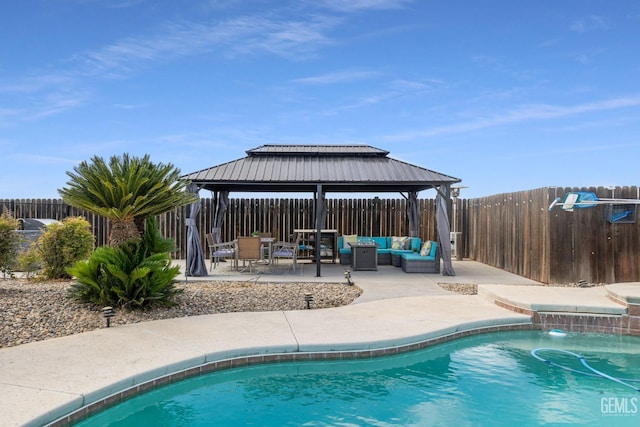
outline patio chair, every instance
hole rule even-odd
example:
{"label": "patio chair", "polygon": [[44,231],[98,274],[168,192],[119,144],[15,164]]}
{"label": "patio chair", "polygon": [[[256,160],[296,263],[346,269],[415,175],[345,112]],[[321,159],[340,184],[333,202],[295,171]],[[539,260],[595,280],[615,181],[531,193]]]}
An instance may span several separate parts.
{"label": "patio chair", "polygon": [[300,234],[298,234],[294,243],[281,241],[274,243],[271,255],[273,260],[277,263],[280,258],[286,258],[292,260],[292,269],[295,273],[297,262],[297,254],[299,249],[300,241]]}
{"label": "patio chair", "polygon": [[237,252],[236,261],[243,261],[243,266],[245,261],[248,261],[248,266],[249,272],[252,272],[252,267],[253,263],[262,260],[261,237],[253,237],[243,236],[237,238]]}
{"label": "patio chair", "polygon": [[210,253],[210,258],[211,262],[210,269],[211,270],[219,265],[220,260],[225,260],[229,258],[234,259],[236,251],[236,243],[232,241],[230,242],[215,243],[215,238],[214,234],[206,234],[206,238],[208,246]]}

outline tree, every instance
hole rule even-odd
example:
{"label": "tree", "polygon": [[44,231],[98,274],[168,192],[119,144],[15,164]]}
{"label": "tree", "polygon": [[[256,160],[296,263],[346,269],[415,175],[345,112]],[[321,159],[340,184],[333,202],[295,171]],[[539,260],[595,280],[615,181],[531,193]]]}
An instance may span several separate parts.
{"label": "tree", "polygon": [[18,220],[14,219],[9,212],[5,210],[0,216],[0,270],[4,275],[8,274],[12,276],[14,267],[16,266],[20,242],[20,235],[15,231],[18,227]]}
{"label": "tree", "polygon": [[179,178],[180,171],[171,164],[153,163],[147,154],[143,158],[131,157],[125,153],[121,157],[112,156],[108,164],[100,156],[94,156],[90,162],[83,161],[66,175],[71,178],[66,187],[58,190],[64,201],[68,204],[108,218],[112,223],[110,238],[110,245],[119,245],[131,239],[139,239],[144,231],[145,218],[158,215],[195,201],[197,196],[185,191],[187,182]]}

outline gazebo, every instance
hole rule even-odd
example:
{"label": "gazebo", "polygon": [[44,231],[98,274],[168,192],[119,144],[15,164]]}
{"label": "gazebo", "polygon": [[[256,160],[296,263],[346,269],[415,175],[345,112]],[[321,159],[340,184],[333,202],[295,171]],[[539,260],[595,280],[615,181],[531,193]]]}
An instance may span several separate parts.
{"label": "gazebo", "polygon": [[[330,193],[386,193],[393,192],[406,193],[410,234],[415,233],[419,222],[419,213],[417,201],[418,192],[430,189],[436,189],[437,223],[438,236],[442,249],[443,275],[455,275],[451,263],[449,209],[451,205],[451,185],[462,181],[457,178],[388,157],[388,151],[366,145],[273,145],[269,144],[248,150],[245,157],[184,175],[183,179],[190,181],[190,190],[196,193],[201,189],[212,191],[217,202],[214,217],[214,231],[220,229],[228,201],[230,192],[244,192],[313,193],[316,207],[315,223],[316,241],[320,241],[321,233],[326,217],[325,194]],[[187,255],[187,274],[193,276],[208,275],[194,220],[187,220],[187,227],[193,228],[188,234],[188,241],[194,239],[199,241]],[[316,251],[317,276],[321,275],[320,251]],[[196,215],[199,209],[191,209],[191,216]]]}

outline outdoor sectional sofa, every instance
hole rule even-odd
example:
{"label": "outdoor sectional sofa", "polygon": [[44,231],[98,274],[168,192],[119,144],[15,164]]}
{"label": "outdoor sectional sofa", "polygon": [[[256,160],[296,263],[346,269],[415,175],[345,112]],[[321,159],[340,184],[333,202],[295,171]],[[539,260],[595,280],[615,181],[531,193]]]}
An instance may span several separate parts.
{"label": "outdoor sectional sofa", "polygon": [[354,242],[359,240],[372,241],[377,244],[377,265],[392,265],[400,267],[400,256],[403,254],[412,254],[420,251],[421,245],[421,239],[417,237],[409,237],[408,240],[409,243],[401,249],[396,249],[392,248],[394,239],[393,237],[372,237],[351,235],[349,236],[338,236],[338,245],[341,265],[351,265],[351,248],[344,242]]}

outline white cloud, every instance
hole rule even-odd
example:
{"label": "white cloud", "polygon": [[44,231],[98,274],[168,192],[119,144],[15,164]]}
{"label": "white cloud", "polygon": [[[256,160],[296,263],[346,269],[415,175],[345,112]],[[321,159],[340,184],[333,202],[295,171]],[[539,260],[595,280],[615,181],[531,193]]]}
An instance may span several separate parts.
{"label": "white cloud", "polygon": [[80,160],[57,156],[48,155],[40,154],[25,154],[22,158],[23,161],[37,165],[49,165],[53,164],[74,165],[80,163]]}
{"label": "white cloud", "polygon": [[40,105],[38,110],[32,115],[31,119],[49,116],[81,105],[86,99],[86,95],[81,93],[60,94],[56,93],[47,96],[43,101],[42,105]]}
{"label": "white cloud", "polygon": [[413,0],[321,0],[319,3],[314,3],[329,9],[345,12],[368,10],[381,10],[401,8],[408,4],[413,2]]}
{"label": "white cloud", "polygon": [[119,104],[114,104],[114,107],[118,109],[125,110],[134,110],[146,108],[149,105],[145,104],[127,104],[117,103]]}
{"label": "white cloud", "polygon": [[544,104],[520,106],[508,111],[477,119],[445,126],[387,136],[387,140],[410,140],[418,138],[431,137],[440,135],[465,133],[492,127],[535,120],[548,120],[600,111],[612,110],[640,106],[640,96],[618,98],[569,106],[559,106]]}
{"label": "white cloud", "polygon": [[37,92],[45,88],[64,85],[69,83],[73,80],[63,72],[57,74],[53,73],[42,74],[37,76],[30,76],[20,81],[0,86],[0,93],[32,93]]}
{"label": "white cloud", "polygon": [[381,73],[369,70],[343,70],[314,76],[296,79],[293,81],[296,83],[320,85],[328,84],[347,83],[365,80],[379,76]]}
{"label": "white cloud", "polygon": [[189,22],[179,23],[168,26],[160,33],[148,36],[130,37],[94,51],[85,52],[76,56],[76,61],[82,64],[82,73],[93,75],[101,75],[109,77],[119,77],[127,74],[145,64],[170,61],[176,58],[219,50],[228,56],[266,52],[289,58],[296,59],[319,46],[330,42],[324,32],[335,25],[336,20],[316,18],[306,21],[280,21],[259,17],[246,16],[214,24],[208,24]]}
{"label": "white cloud", "polygon": [[23,112],[21,109],[4,108],[0,108],[0,125],[7,124],[13,121],[15,118],[20,116]]}
{"label": "white cloud", "polygon": [[5,126],[21,122],[26,122],[36,120],[56,114],[76,107],[83,104],[86,100],[87,96],[83,93],[51,93],[42,97],[29,107],[13,108],[0,108],[0,124]]}
{"label": "white cloud", "polygon": [[570,27],[571,30],[579,33],[583,33],[596,30],[607,30],[610,26],[606,19],[600,16],[594,15],[589,16],[578,19],[571,24]]}
{"label": "white cloud", "polygon": [[603,144],[590,145],[581,143],[580,145],[558,146],[543,150],[537,150],[517,152],[513,152],[505,151],[503,155],[500,156],[501,159],[530,159],[538,157],[548,158],[551,157],[562,157],[570,160],[569,154],[594,153],[597,152],[622,152],[639,147],[640,147],[640,143]]}
{"label": "white cloud", "polygon": [[189,22],[174,23],[153,34],[126,38],[91,51],[86,51],[75,55],[64,63],[66,68],[27,77],[19,81],[7,83],[0,87],[0,93],[41,93],[39,100],[24,100],[32,106],[21,108],[11,108],[7,106],[0,112],[0,120],[23,113],[22,120],[30,120],[55,114],[79,105],[85,97],[77,95],[60,95],[61,89],[70,92],[81,85],[86,85],[88,79],[125,78],[143,68],[191,55],[204,54],[217,50],[227,57],[268,53],[294,60],[300,60],[311,54],[320,46],[331,43],[325,32],[334,27],[340,21],[330,17],[325,18],[316,16],[306,20],[290,21],[246,16],[213,24]]}
{"label": "white cloud", "polygon": [[145,2],[147,0],[111,0],[106,2],[102,0],[74,0],[80,4],[95,4],[106,8],[113,9],[120,9],[132,7]]}

